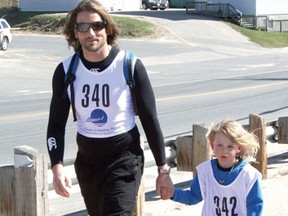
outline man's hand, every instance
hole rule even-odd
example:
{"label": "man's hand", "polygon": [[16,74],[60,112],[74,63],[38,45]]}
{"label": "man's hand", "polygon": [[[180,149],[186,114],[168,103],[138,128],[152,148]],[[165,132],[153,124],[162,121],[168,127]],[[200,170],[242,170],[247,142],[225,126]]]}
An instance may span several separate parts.
{"label": "man's hand", "polygon": [[67,177],[64,173],[64,168],[62,164],[57,164],[52,167],[53,176],[53,185],[55,192],[59,195],[64,197],[68,197],[70,196],[70,192],[67,189],[72,187],[72,184],[70,178]]}
{"label": "man's hand", "polygon": [[156,182],[156,190],[157,194],[159,194],[163,200],[170,199],[174,194],[174,186],[172,181],[170,177],[170,175],[166,174],[159,174],[157,179]]}
{"label": "man's hand", "polygon": [[158,173],[158,176],[156,182],[156,193],[160,195],[161,197],[161,199],[170,199],[174,194],[174,186],[169,174],[170,173]]}

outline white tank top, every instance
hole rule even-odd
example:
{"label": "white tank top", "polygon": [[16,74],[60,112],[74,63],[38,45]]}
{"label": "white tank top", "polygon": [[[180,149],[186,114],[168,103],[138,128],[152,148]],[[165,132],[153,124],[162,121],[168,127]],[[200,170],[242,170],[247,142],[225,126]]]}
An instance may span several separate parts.
{"label": "white tank top", "polygon": [[[86,68],[80,58],[79,61],[76,73],[76,78],[74,82],[75,94],[75,105],[77,117],[77,130],[81,135],[92,138],[102,138],[109,137],[124,133],[132,129],[135,125],[135,116],[130,89],[126,82],[123,71],[123,66],[125,54],[125,51],[120,51],[115,58],[109,67],[99,73],[96,71],[91,71]],[[72,57],[72,56],[70,56],[62,63],[66,74]],[[70,88],[68,88],[68,95],[71,102],[71,95]]]}
{"label": "white tank top", "polygon": [[246,164],[240,172],[234,181],[230,184],[225,186],[218,183],[213,174],[212,166],[211,161],[207,161],[197,166],[197,175],[198,175],[201,192],[204,202],[202,212],[202,216],[219,216],[234,215],[243,216],[247,215],[246,210],[246,198],[255,182],[259,178],[260,174],[259,172],[255,172],[255,170],[250,164]]}

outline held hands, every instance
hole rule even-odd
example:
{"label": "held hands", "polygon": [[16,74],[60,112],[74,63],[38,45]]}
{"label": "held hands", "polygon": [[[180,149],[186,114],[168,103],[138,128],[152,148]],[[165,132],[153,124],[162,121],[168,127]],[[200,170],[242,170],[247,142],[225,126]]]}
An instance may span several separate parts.
{"label": "held hands", "polygon": [[71,180],[64,174],[64,169],[62,164],[57,164],[52,167],[53,176],[53,185],[55,192],[59,195],[64,197],[68,197],[70,196],[70,192],[69,192],[68,188],[71,188],[72,186]]}
{"label": "held hands", "polygon": [[159,173],[156,182],[156,193],[160,195],[162,200],[170,199],[174,194],[174,186],[169,174],[170,173]]}
{"label": "held hands", "polygon": [[174,194],[175,189],[174,188],[174,187],[169,188],[167,187],[161,187],[160,190],[161,195],[161,199],[165,200],[168,199],[172,198]]}

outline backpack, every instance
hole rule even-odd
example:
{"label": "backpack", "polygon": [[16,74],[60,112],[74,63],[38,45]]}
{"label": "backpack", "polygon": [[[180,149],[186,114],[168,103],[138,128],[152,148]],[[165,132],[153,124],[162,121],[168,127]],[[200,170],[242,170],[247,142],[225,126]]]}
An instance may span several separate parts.
{"label": "backpack", "polygon": [[[136,116],[137,114],[138,116],[138,111],[136,101],[135,89],[134,70],[136,59],[135,55],[133,53],[126,51],[125,56],[123,67],[123,71],[126,82],[129,87],[131,93],[134,111]],[[63,95],[63,99],[67,97],[67,90],[69,85],[70,85],[71,98],[71,103],[73,115],[74,122],[77,121],[75,104],[74,85],[74,81],[76,78],[75,74],[76,72],[79,60],[79,52],[75,52],[71,60],[67,73],[66,72],[64,83],[65,83],[65,87]]]}

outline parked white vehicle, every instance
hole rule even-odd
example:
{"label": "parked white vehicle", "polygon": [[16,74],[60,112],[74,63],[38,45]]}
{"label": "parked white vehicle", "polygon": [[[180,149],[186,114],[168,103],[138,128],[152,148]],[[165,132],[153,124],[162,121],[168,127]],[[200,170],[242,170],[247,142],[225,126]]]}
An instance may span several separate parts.
{"label": "parked white vehicle", "polygon": [[10,44],[12,40],[11,28],[7,21],[4,19],[0,18],[0,49],[4,50],[4,51],[8,49],[9,42]]}

